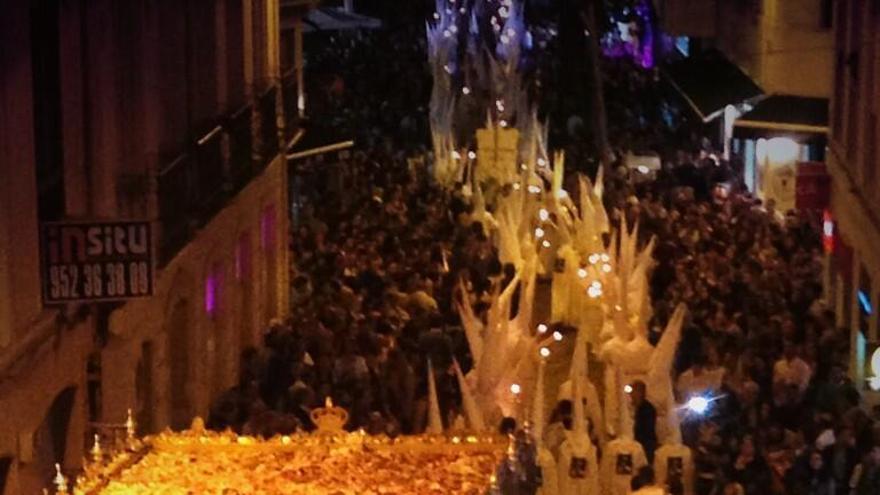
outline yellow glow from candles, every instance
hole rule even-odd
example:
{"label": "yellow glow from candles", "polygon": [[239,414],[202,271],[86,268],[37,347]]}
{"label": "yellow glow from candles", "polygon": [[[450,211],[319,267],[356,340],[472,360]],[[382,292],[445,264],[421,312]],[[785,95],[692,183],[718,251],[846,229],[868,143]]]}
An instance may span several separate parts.
{"label": "yellow glow from candles", "polygon": [[541,208],[538,213],[539,219],[542,221],[547,221],[549,218],[549,213],[547,209],[543,208]]}
{"label": "yellow glow from candles", "polygon": [[332,399],[329,395],[325,399],[325,406],[328,410],[329,409],[334,407]]}

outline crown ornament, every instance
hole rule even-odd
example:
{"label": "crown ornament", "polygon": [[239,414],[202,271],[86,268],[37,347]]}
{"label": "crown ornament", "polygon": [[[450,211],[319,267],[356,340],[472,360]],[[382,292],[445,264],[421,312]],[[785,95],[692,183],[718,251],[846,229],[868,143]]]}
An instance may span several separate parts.
{"label": "crown ornament", "polygon": [[348,421],[349,415],[345,409],[334,405],[332,399],[328,396],[325,400],[325,406],[321,408],[315,408],[310,413],[311,420],[316,425],[318,434],[335,434],[342,433],[345,425]]}

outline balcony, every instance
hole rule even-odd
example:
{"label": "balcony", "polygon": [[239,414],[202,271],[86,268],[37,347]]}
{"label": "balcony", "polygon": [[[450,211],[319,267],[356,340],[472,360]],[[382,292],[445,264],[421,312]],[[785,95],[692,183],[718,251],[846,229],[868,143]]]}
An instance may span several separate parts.
{"label": "balcony", "polygon": [[220,209],[255,177],[260,174],[279,151],[276,101],[278,90],[273,86],[257,99],[254,105],[247,105],[220,119],[212,129],[187,144],[184,150],[159,170],[158,183],[159,220],[162,234],[159,256],[160,266],[167,264]]}

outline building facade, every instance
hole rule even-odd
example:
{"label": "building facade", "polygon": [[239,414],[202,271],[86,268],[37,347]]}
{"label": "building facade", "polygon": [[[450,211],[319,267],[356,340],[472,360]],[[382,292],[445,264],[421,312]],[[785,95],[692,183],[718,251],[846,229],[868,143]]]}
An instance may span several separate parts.
{"label": "building facade", "polygon": [[768,93],[827,98],[831,91],[831,69],[833,65],[832,34],[832,0],[657,0],[665,31],[671,34],[691,37],[691,46],[716,47],[753,78]]}
{"label": "building facade", "polygon": [[850,330],[852,355],[849,371],[858,385],[876,402],[878,398],[869,385],[870,379],[880,371],[870,369],[870,361],[878,342],[877,304],[880,299],[880,155],[878,151],[880,103],[880,2],[873,0],[839,0],[834,3],[834,78],[830,117],[831,135],[827,163],[832,179],[830,215],[826,224],[826,233],[830,239],[829,247],[833,254],[829,265],[828,282],[832,287],[839,326]]}
{"label": "building facade", "polygon": [[[0,494],[38,494],[53,476],[55,463],[72,472],[79,467],[92,434],[113,431],[131,409],[142,433],[187,426],[193,416],[206,414],[212,396],[236,382],[241,349],[257,342],[265,325],[288,311],[288,197],[285,147],[292,125],[285,117],[285,99],[297,91],[281,84],[279,0],[29,0],[4,2],[0,24],[0,424]],[[122,219],[151,221],[156,266],[153,296],[129,301],[45,305],[41,292],[40,225],[46,222],[116,220]]]}

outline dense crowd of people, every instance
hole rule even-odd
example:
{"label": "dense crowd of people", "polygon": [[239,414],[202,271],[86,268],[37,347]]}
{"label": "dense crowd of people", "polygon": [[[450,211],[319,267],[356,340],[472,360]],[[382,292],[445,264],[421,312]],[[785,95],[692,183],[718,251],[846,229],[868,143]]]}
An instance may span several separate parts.
{"label": "dense crowd of people", "polygon": [[[358,145],[352,153],[329,161],[297,163],[298,196],[295,229],[291,234],[293,257],[290,318],[273,323],[264,335],[264,346],[243,353],[240,383],[214,402],[208,426],[264,435],[314,428],[308,412],[329,396],[352,414],[348,427],[392,435],[424,431],[427,406],[427,366],[433,365],[445,424],[453,427],[461,408],[457,382],[451,366],[454,357],[465,370],[470,366],[466,340],[453,304],[458,279],[464,275],[481,293],[510,275],[479,223],[469,223],[469,206],[431,183],[426,159],[428,80],[423,37],[416,28],[335,38],[314,54],[318,88],[309,97],[322,121],[357,136]],[[712,398],[708,414],[684,420],[683,440],[694,452],[697,494],[854,494],[880,494],[880,418],[863,410],[857,388],[847,379],[849,333],[836,327],[835,315],[822,303],[821,248],[815,218],[781,211],[750,196],[737,181],[735,168],[705,157],[712,151],[685,126],[675,104],[660,94],[653,73],[616,61],[605,70],[610,127],[617,152],[638,146],[653,149],[663,158],[664,168],[649,179],[618,165],[607,179],[605,201],[614,224],[639,222],[645,243],[652,235],[657,241],[651,287],[654,312],[650,327],[655,342],[676,304],[685,301],[690,312],[676,360],[676,398],[682,403],[695,396]],[[571,403],[556,407],[557,420],[571,412]]]}

